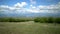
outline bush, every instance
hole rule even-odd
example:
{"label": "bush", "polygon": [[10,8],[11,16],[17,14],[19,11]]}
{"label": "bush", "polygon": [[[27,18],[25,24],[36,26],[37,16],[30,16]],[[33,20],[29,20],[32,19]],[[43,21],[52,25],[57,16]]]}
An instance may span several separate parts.
{"label": "bush", "polygon": [[42,18],[44,17],[40,18],[35,18],[34,20],[35,22],[39,22],[42,23],[47,22],[47,18]]}
{"label": "bush", "polygon": [[41,18],[38,17],[34,19],[34,22],[46,23],[60,23],[60,18],[56,18],[50,17],[46,18],[48,17],[39,17]]}
{"label": "bush", "polygon": [[55,23],[60,23],[60,18],[55,18]]}
{"label": "bush", "polygon": [[14,18],[0,18],[0,22],[21,22],[30,21],[28,19],[24,19]]}
{"label": "bush", "polygon": [[39,22],[40,20],[40,18],[35,18],[34,20],[35,22]]}
{"label": "bush", "polygon": [[48,23],[54,23],[54,18],[50,17],[48,19]]}

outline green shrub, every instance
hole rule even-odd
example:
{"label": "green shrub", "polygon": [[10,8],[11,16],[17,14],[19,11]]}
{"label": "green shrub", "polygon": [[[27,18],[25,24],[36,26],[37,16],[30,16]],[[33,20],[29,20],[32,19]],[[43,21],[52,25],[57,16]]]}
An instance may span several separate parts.
{"label": "green shrub", "polygon": [[41,20],[39,18],[35,18],[34,20],[35,22],[39,22]]}
{"label": "green shrub", "polygon": [[29,21],[29,19],[25,19],[13,18],[0,18],[0,22],[22,22]]}
{"label": "green shrub", "polygon": [[53,17],[49,17],[48,19],[48,23],[53,23],[54,22],[54,18]]}
{"label": "green shrub", "polygon": [[46,18],[48,17],[39,17],[41,18],[38,17],[34,19],[34,22],[46,23],[60,23],[60,18],[56,18],[50,17]]}
{"label": "green shrub", "polygon": [[55,18],[55,23],[60,23],[60,18]]}
{"label": "green shrub", "polygon": [[47,18],[42,18],[44,17],[40,18],[35,18],[34,20],[35,22],[39,22],[42,23],[47,22]]}

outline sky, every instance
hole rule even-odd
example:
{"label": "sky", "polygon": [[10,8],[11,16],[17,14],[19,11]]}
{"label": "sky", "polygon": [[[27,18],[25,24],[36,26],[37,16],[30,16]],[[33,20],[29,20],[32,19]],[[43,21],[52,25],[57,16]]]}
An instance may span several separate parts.
{"label": "sky", "polygon": [[11,13],[9,12],[14,13],[14,11],[17,13],[22,13],[20,12],[27,13],[27,12],[34,13],[59,13],[60,11],[60,0],[0,0],[0,12],[4,12],[3,11],[6,13]]}

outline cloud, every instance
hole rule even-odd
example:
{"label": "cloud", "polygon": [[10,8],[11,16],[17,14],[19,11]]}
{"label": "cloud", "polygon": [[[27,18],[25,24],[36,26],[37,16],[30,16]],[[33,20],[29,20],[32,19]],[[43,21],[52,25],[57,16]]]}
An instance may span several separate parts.
{"label": "cloud", "polygon": [[41,9],[45,9],[50,10],[55,10],[59,8],[59,7],[55,5],[43,6],[39,5],[41,6],[37,6]]}
{"label": "cloud", "polygon": [[38,7],[40,10],[40,11],[44,12],[42,11],[49,13],[59,13],[60,11],[60,1],[58,4],[54,5],[43,6],[43,5],[38,6]]}
{"label": "cloud", "polygon": [[[59,3],[55,5],[51,5],[45,6],[41,5],[37,6],[33,6],[32,4],[28,7],[30,8],[26,8],[26,6],[29,4],[25,2],[18,3],[20,2],[17,3],[12,6],[4,5],[0,5],[0,11],[4,11],[11,12],[22,13],[20,12],[24,13],[28,12],[33,13],[56,13],[60,12],[60,1]],[[35,2],[33,0],[29,0],[32,2],[32,1]]]}
{"label": "cloud", "polygon": [[36,1],[34,0],[30,0],[31,5],[32,4],[36,4]]}
{"label": "cloud", "polygon": [[15,10],[19,10],[25,7],[27,4],[26,2],[20,2],[22,3],[17,3],[12,6],[4,5],[0,5],[0,10],[1,8],[0,12],[2,9],[2,11],[10,9],[8,10],[12,11]]}
{"label": "cloud", "polygon": [[1,5],[0,7],[0,11],[11,11],[15,9],[14,7],[11,7],[7,5]]}
{"label": "cloud", "polygon": [[14,6],[18,8],[26,6],[28,4],[25,2],[20,2],[22,3],[18,3],[14,5]]}

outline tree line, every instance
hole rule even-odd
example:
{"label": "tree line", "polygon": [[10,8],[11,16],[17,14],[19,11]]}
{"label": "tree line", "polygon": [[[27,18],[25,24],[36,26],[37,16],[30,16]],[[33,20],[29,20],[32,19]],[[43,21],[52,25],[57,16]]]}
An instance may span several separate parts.
{"label": "tree line", "polygon": [[55,17],[35,17],[37,18],[32,19],[34,18],[30,19],[24,18],[26,19],[22,18],[23,19],[17,18],[0,18],[0,22],[24,22],[29,21],[33,21],[37,23],[37,22],[42,23],[60,23],[60,18],[59,17],[53,18]]}

